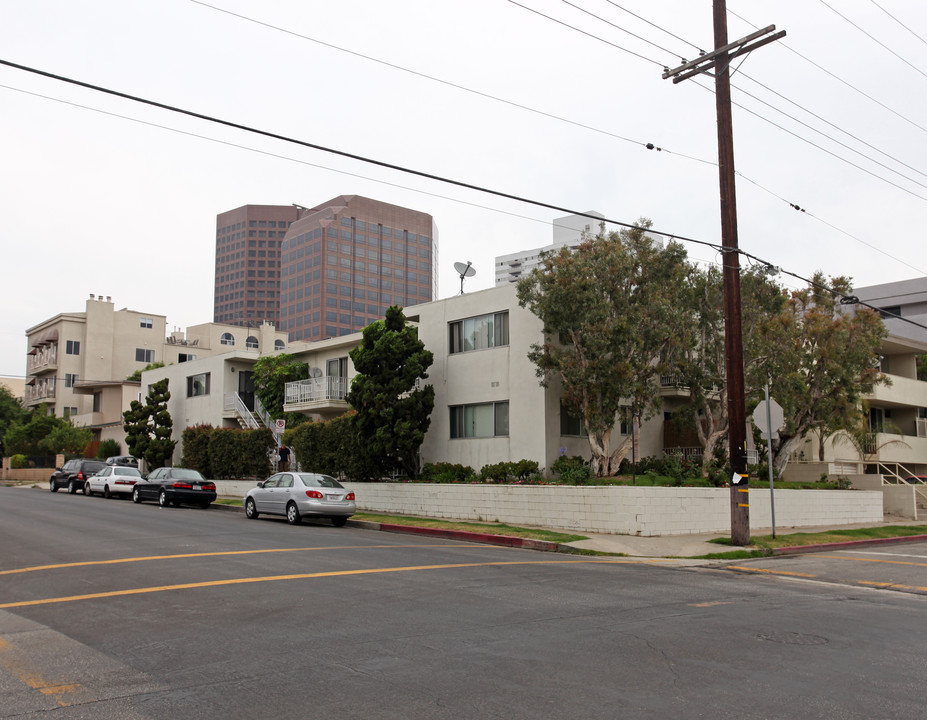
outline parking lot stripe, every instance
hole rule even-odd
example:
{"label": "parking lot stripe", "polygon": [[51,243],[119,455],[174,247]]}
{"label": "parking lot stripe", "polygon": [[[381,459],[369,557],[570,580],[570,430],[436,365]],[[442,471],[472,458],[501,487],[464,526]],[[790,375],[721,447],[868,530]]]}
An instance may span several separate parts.
{"label": "parking lot stripe", "polygon": [[586,564],[653,564],[663,561],[662,557],[638,560],[609,560],[593,559],[510,561],[450,564],[334,571],[286,575],[230,579],[122,590],[62,597],[13,602],[0,604],[0,609],[8,609],[87,600],[136,595],[142,594],[253,583],[385,573],[448,569],[526,565],[557,564],[569,565]]}

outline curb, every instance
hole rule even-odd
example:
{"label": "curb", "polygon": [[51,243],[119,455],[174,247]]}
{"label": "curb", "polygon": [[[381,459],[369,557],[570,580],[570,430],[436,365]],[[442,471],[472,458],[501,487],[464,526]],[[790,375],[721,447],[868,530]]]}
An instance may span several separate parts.
{"label": "curb", "polygon": [[772,551],[772,556],[810,553],[828,550],[838,550],[887,544],[900,544],[927,541],[927,534],[896,537],[840,542],[778,548]]}
{"label": "curb", "polygon": [[[348,519],[347,527],[379,531],[416,535],[469,542],[488,544],[513,548],[525,549],[548,552],[558,552],[562,548],[559,543],[534,539],[495,535],[494,534],[400,525]],[[218,504],[213,503],[210,507],[225,511],[238,512],[243,512],[243,506]]]}

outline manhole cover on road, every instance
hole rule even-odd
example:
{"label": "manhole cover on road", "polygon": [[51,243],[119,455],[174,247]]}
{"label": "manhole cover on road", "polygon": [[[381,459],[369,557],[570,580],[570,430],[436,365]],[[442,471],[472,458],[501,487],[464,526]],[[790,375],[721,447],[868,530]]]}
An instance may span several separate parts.
{"label": "manhole cover on road", "polygon": [[788,632],[784,633],[765,633],[757,634],[757,639],[791,645],[822,645],[830,643],[828,639],[820,636],[797,633]]}

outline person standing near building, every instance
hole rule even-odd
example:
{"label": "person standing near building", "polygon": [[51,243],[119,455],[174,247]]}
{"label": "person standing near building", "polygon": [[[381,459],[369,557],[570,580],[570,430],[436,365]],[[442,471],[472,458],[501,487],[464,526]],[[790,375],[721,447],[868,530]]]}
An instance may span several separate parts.
{"label": "person standing near building", "polygon": [[278,470],[282,472],[289,470],[289,463],[290,451],[288,447],[284,445],[281,445],[278,452],[279,461]]}

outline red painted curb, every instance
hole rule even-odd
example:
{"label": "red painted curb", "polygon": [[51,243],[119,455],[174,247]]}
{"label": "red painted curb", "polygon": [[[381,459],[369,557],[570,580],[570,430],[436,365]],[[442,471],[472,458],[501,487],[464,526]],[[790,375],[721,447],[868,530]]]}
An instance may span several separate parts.
{"label": "red painted curb", "polygon": [[838,550],[850,548],[871,546],[883,544],[900,544],[912,542],[922,542],[927,541],[927,534],[887,538],[881,538],[865,540],[858,540],[834,543],[826,543],[811,545],[786,547],[774,549],[772,555],[798,554],[816,552],[827,550]]}
{"label": "red painted curb", "polygon": [[484,533],[471,532],[380,523],[378,528],[382,531],[420,535],[456,540],[489,544],[525,549],[544,551],[557,551],[559,545],[554,542]]}

